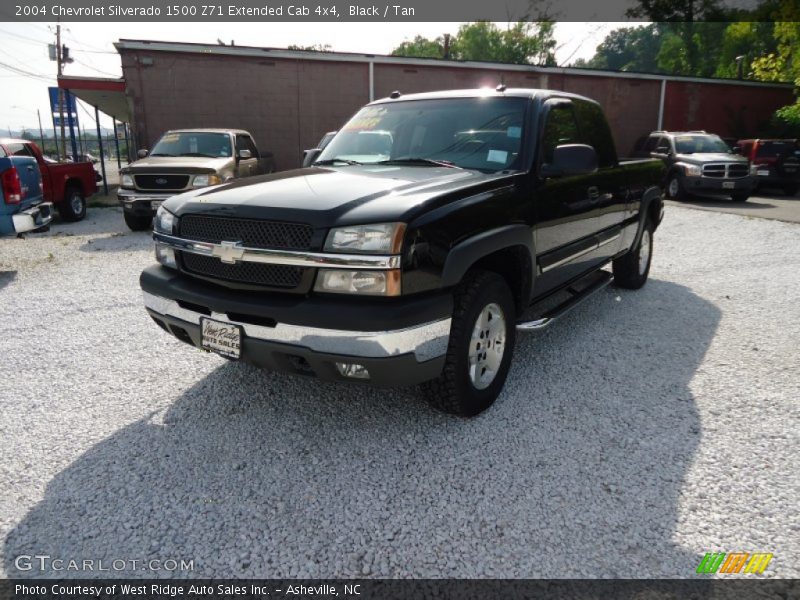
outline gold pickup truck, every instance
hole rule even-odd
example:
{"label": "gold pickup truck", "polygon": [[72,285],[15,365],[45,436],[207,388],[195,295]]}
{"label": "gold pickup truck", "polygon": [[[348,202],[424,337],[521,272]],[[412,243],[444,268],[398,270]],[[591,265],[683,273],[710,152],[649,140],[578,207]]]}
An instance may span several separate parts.
{"label": "gold pickup truck", "polygon": [[248,131],[234,129],[182,129],[166,131],[150,151],[143,149],[138,151],[139,159],[120,171],[120,186],[117,193],[119,202],[123,208],[125,221],[129,228],[135,231],[148,229],[152,223],[153,217],[162,202],[171,196],[195,189],[223,183],[232,179],[270,173],[276,170],[272,153],[259,151]]}

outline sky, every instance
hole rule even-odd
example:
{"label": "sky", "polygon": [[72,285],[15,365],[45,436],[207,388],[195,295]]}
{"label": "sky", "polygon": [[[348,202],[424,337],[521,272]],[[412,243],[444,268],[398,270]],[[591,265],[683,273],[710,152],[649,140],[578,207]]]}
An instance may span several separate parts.
{"label": "sky", "polygon": [[[237,45],[285,47],[291,44],[304,45],[327,44],[335,51],[387,54],[403,41],[418,35],[433,37],[446,33],[455,33],[461,23],[339,23],[332,27],[329,23],[305,23],[296,25],[260,22],[251,24],[233,23],[195,23],[177,30],[174,23],[69,23],[62,25],[62,42],[69,47],[75,62],[65,66],[65,75],[108,77],[121,77],[120,60],[112,44],[120,38],[216,43],[218,38],[228,44],[233,40]],[[55,85],[56,63],[48,58],[47,44],[55,41],[55,24],[39,23],[7,23],[0,24],[0,135],[8,135],[8,128],[17,131],[24,127],[38,131],[37,108],[40,112],[44,129],[52,128],[46,87]],[[635,23],[591,23],[563,22],[556,25],[555,34],[557,45],[556,57],[559,65],[567,65],[579,58],[590,58],[607,33],[620,26],[631,26]],[[94,111],[86,106],[78,112],[82,127],[94,129]],[[101,126],[111,128],[111,119],[101,115]],[[26,72],[16,72],[3,65],[10,65]]]}

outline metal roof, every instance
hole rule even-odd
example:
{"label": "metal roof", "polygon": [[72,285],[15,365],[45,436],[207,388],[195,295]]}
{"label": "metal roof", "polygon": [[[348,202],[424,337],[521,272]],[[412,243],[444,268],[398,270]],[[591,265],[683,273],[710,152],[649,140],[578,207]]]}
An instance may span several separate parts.
{"label": "metal roof", "polygon": [[461,61],[433,58],[413,58],[362,53],[335,52],[302,50],[291,50],[278,48],[161,41],[121,39],[114,44],[118,52],[127,51],[170,52],[209,55],[320,61],[405,65],[423,67],[431,67],[462,68],[563,75],[576,75],[645,80],[686,82],[793,89],[794,83],[778,82],[764,82],[734,79],[707,78],[660,74],[596,70],[592,69],[568,67],[547,67],[483,61]]}

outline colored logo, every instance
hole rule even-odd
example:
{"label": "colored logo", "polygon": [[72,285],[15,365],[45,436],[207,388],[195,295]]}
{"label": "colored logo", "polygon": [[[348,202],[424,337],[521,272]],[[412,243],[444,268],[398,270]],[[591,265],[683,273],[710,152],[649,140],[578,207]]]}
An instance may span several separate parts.
{"label": "colored logo", "polygon": [[773,553],[757,553],[737,552],[733,553],[718,552],[714,553],[706,553],[695,571],[699,574],[706,574],[723,573],[727,574],[744,573],[755,573],[760,574],[764,572],[773,557]]}

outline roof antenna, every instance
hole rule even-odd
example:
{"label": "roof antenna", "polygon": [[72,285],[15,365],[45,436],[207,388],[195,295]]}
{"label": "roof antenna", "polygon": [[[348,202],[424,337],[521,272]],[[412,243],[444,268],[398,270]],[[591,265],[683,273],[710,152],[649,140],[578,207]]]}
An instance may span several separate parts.
{"label": "roof antenna", "polygon": [[497,85],[496,90],[498,92],[505,92],[507,88],[506,84],[502,83],[501,83]]}
{"label": "roof antenna", "polygon": [[399,98],[402,95],[400,91],[396,90],[391,92],[389,97],[393,99]]}

